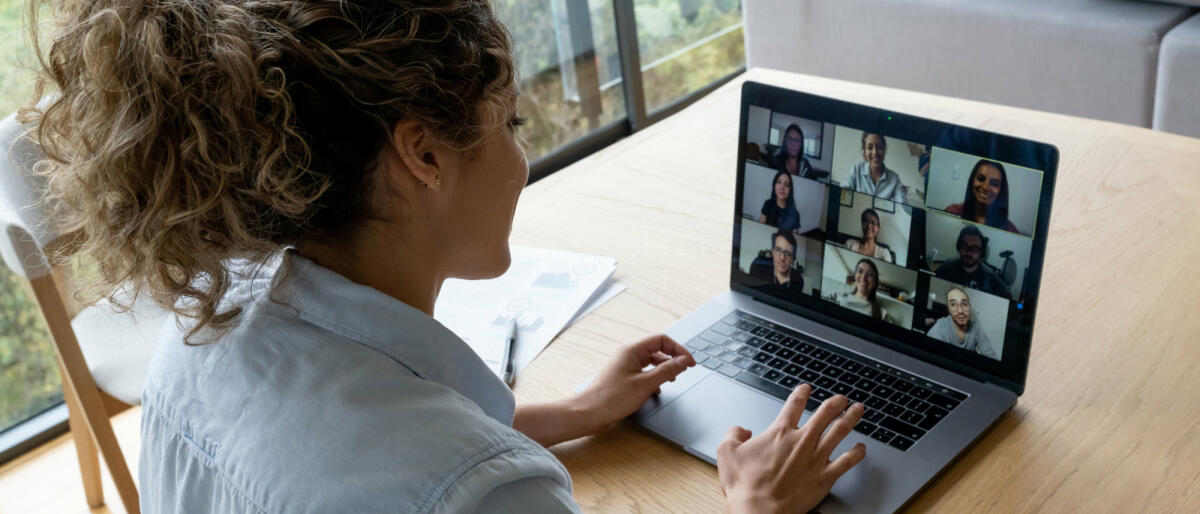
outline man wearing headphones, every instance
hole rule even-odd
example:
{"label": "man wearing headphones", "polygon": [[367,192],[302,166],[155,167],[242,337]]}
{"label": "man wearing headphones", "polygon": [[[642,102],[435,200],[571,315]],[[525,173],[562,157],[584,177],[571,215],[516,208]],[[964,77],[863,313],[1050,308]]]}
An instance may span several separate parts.
{"label": "man wearing headphones", "polygon": [[983,236],[979,229],[973,226],[966,226],[959,233],[956,244],[959,258],[948,259],[939,266],[935,273],[936,277],[1011,300],[1011,293],[1000,277],[983,265],[983,259],[986,254],[988,239]]}

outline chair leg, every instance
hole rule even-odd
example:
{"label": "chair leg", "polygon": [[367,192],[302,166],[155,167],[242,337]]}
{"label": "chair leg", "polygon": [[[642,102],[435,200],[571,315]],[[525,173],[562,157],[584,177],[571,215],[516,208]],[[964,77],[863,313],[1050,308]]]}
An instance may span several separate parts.
{"label": "chair leg", "polygon": [[67,404],[69,413],[69,427],[74,440],[82,478],[85,494],[89,507],[95,508],[104,504],[103,494],[97,449],[90,431],[87,427],[78,399],[71,387],[63,387],[64,398]]}

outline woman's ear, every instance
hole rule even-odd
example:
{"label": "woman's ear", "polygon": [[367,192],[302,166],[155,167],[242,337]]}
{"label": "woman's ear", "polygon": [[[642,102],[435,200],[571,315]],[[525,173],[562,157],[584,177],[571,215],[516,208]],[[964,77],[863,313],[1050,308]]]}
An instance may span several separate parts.
{"label": "woman's ear", "polygon": [[398,122],[393,128],[390,140],[391,149],[403,165],[402,170],[398,170],[396,179],[413,181],[429,189],[436,191],[441,188],[446,164],[443,148],[435,137],[420,123],[411,120]]}

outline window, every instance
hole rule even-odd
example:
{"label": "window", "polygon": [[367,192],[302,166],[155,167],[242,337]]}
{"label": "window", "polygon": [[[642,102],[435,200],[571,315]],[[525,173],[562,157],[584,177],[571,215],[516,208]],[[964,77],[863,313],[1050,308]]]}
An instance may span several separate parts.
{"label": "window", "polygon": [[512,34],[522,93],[517,110],[530,121],[522,129],[523,143],[530,161],[534,180],[652,123],[695,99],[745,68],[741,0],[497,0],[492,4]]}

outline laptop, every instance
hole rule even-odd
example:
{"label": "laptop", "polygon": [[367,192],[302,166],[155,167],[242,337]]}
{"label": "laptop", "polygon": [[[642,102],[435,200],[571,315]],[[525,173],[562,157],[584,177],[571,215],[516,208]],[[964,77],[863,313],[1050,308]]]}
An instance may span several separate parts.
{"label": "laptop", "polygon": [[838,393],[867,406],[866,414],[833,455],[865,442],[868,458],[841,478],[817,510],[823,512],[881,512],[898,510],[1014,406],[1025,385],[1059,151],[1047,144],[747,81],[742,90],[729,289],[668,328],[666,333],[689,348],[699,364],[668,383],[633,416],[638,424],[714,465],[717,447],[732,424],[762,433],[778,414],[785,398],[801,382],[814,386],[802,424],[822,401]]}

